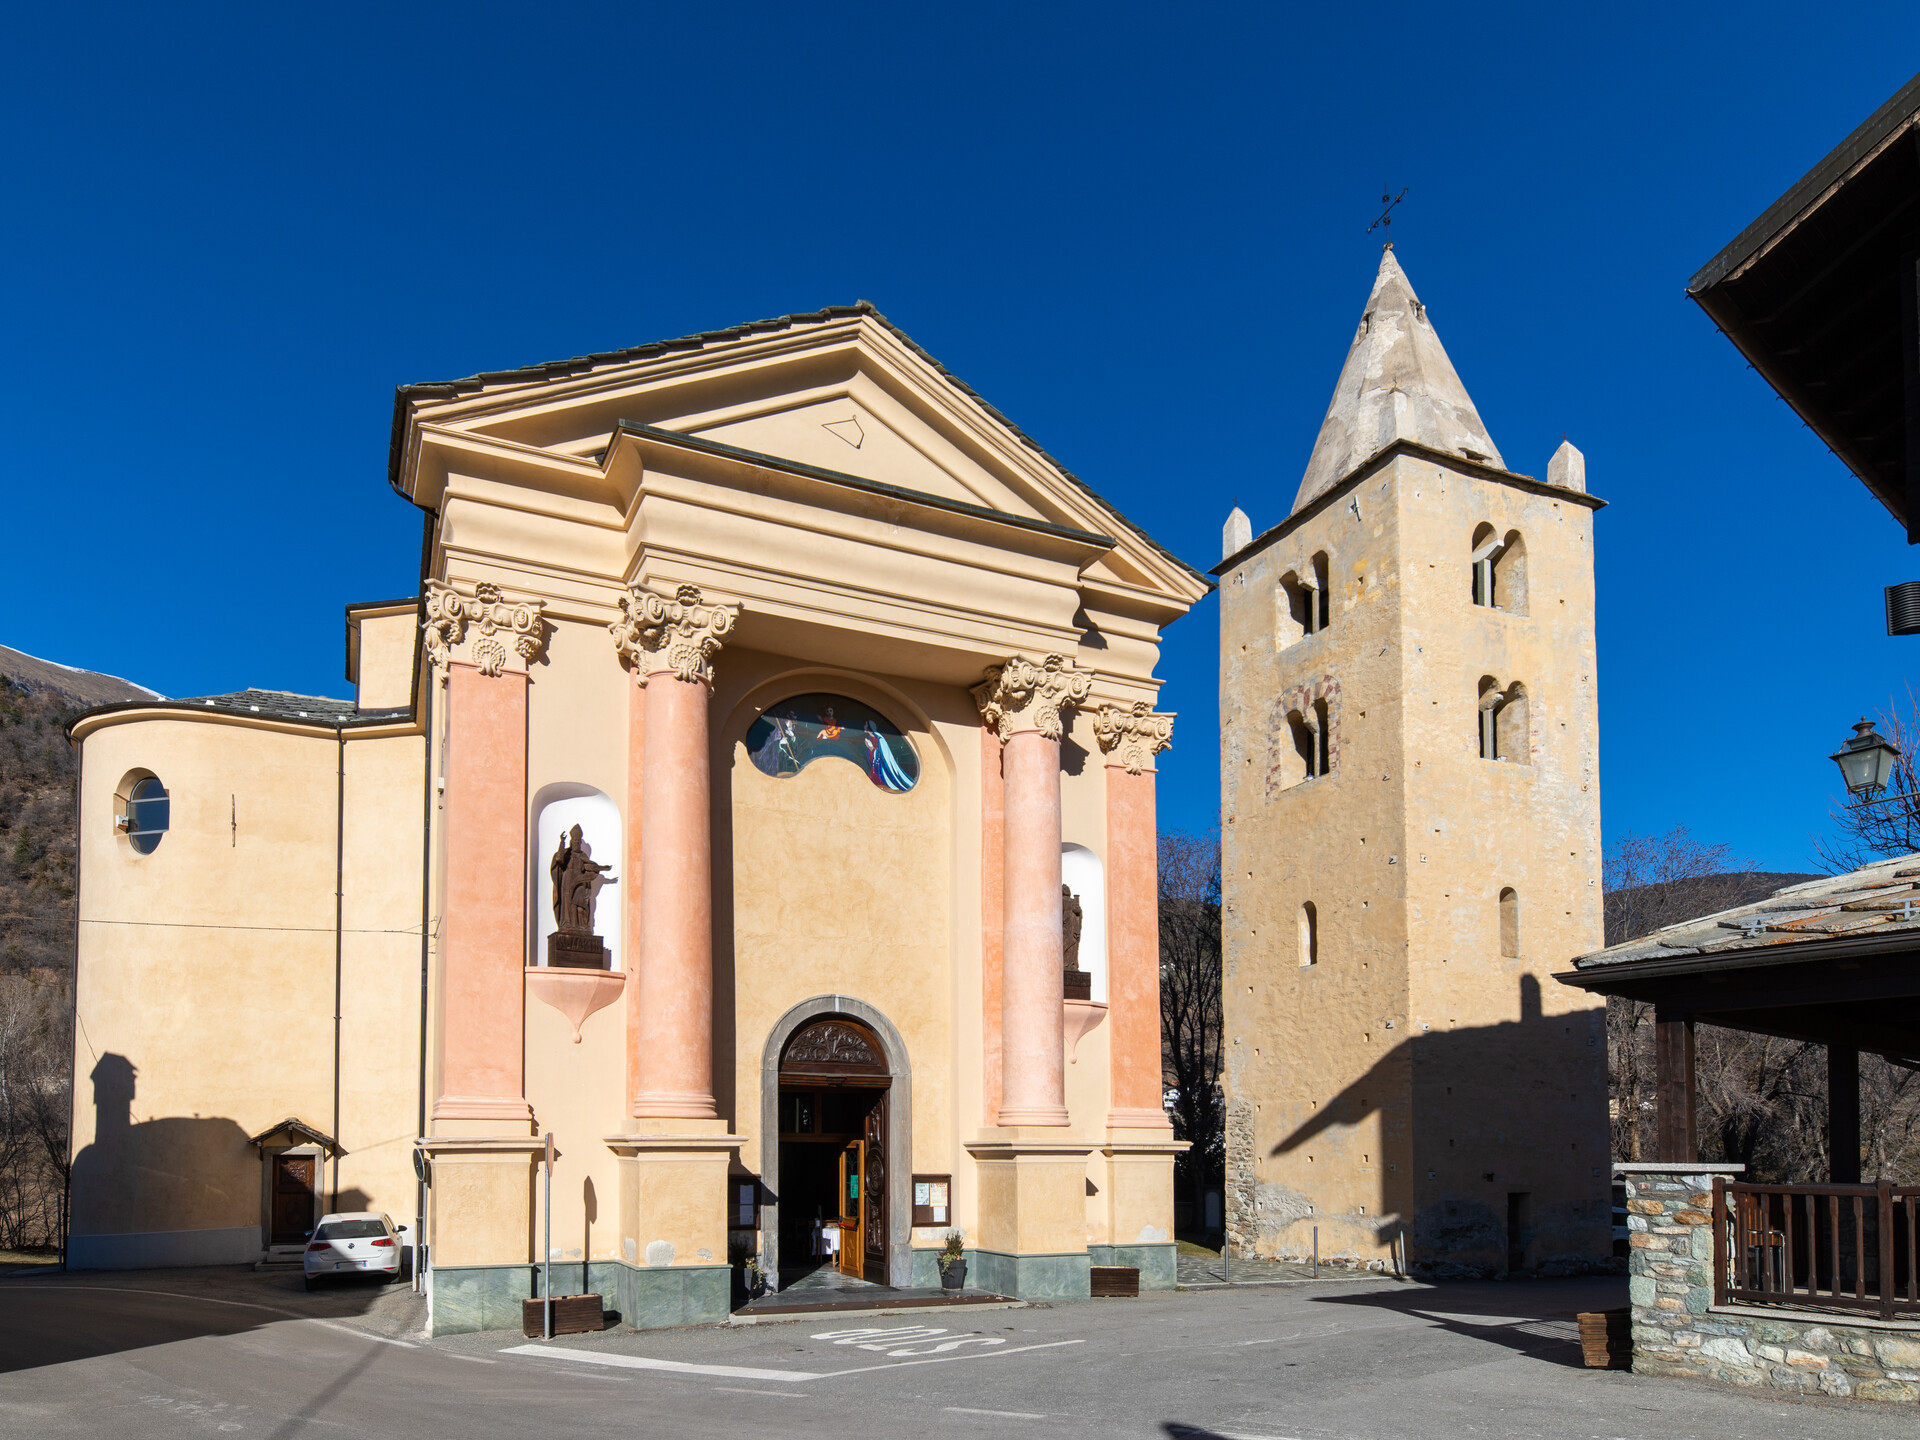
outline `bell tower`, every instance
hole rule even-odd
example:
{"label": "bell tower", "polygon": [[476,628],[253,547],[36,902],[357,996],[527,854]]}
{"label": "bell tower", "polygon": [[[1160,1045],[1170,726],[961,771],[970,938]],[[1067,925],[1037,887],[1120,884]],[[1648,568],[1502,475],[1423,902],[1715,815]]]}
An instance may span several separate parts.
{"label": "bell tower", "polygon": [[1508,469],[1389,245],[1289,514],[1259,535],[1237,509],[1226,525],[1220,566],[1224,983],[1229,1241],[1238,1255],[1305,1256],[1317,1226],[1321,1256],[1389,1266],[1401,1254],[1424,1275],[1575,1269],[1611,1254],[1604,1008],[1550,977],[1602,941],[1592,533],[1594,511],[1579,450],[1563,443],[1541,480]]}

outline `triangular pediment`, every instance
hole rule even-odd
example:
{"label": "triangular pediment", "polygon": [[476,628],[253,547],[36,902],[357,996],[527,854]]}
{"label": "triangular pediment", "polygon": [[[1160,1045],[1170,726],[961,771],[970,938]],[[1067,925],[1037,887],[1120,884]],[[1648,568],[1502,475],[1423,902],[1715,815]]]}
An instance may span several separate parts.
{"label": "triangular pediment", "polygon": [[411,487],[409,438],[423,424],[587,463],[604,456],[612,433],[623,424],[651,427],[939,498],[1113,538],[1116,544],[1096,565],[1106,577],[1190,603],[1206,590],[1198,573],[1166,552],[865,303],[581,359],[400,391],[396,412],[395,483],[418,501],[432,501]]}

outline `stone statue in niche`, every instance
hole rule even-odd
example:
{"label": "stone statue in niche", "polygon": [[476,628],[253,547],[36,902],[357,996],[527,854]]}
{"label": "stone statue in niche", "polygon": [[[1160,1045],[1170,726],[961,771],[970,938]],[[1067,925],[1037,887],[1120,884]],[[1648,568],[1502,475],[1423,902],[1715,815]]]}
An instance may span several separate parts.
{"label": "stone statue in niche", "polygon": [[599,889],[618,880],[607,873],[612,867],[593,861],[590,845],[585,839],[578,823],[564,833],[549,866],[553,892],[552,906],[557,931],[548,937],[547,960],[548,965],[608,969],[611,958],[603,940],[594,932],[593,910]]}
{"label": "stone statue in niche", "polygon": [[1078,958],[1084,916],[1081,902],[1068,885],[1062,884],[1063,992],[1066,999],[1091,1000],[1091,973],[1079,969]]}

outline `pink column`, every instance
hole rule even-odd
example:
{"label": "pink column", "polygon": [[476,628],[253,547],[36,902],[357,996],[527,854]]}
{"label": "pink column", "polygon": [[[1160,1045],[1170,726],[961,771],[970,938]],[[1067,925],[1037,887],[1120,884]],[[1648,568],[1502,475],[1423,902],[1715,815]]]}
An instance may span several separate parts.
{"label": "pink column", "polygon": [[671,600],[637,585],[622,600],[622,618],[610,626],[618,653],[632,665],[645,694],[636,734],[630,731],[630,765],[639,751],[640,926],[635,978],[630,984],[632,1113],[636,1118],[717,1119],[712,1077],[713,1011],[709,708],[712,660],[735,621],[736,607],[705,604],[697,586],[681,585]]}
{"label": "pink column", "polygon": [[1005,867],[1002,978],[1003,1077],[999,1123],[1004,1126],[1064,1126],[1069,1122],[1064,1100],[1064,1075],[1060,759],[1060,742],[1032,728],[1011,733],[1003,746]]}
{"label": "pink column", "polygon": [[513,670],[490,676],[469,663],[448,666],[445,828],[446,877],[440,1079],[433,1119],[530,1122],[533,1114],[524,1097],[522,1024],[524,1006],[527,675]]}
{"label": "pink column", "polygon": [[1169,746],[1174,715],[1150,712],[1146,701],[1135,701],[1128,709],[1107,705],[1093,717],[1093,731],[1107,757],[1106,776],[1110,1071],[1109,1128],[1169,1129],[1162,1102],[1162,1065],[1158,959],[1157,832],[1153,756]]}
{"label": "pink column", "polygon": [[1002,1093],[1003,944],[1005,921],[1004,888],[1004,799],[1001,740],[991,726],[983,726],[981,733],[981,886],[983,1093],[984,1124],[997,1125]]}
{"label": "pink column", "polygon": [[1109,1127],[1167,1129],[1169,1125],[1163,1106],[1160,999],[1158,977],[1157,854],[1155,772],[1129,773],[1121,763],[1110,763],[1105,769],[1107,812],[1108,982],[1111,1070]]}
{"label": "pink column", "polygon": [[708,684],[684,681],[668,669],[650,672],[646,689],[641,880],[644,914],[638,975],[639,1065],[633,1112],[638,1117],[714,1118],[717,1114],[712,1089],[712,1008],[713,1002]]}
{"label": "pink column", "polygon": [[639,1092],[640,1023],[642,1015],[638,977],[640,948],[645,931],[642,878],[644,849],[641,819],[644,812],[644,771],[646,691],[636,685],[628,692],[628,734],[625,874],[634,880],[623,888],[623,933],[626,949],[625,968],[635,973],[626,986],[626,1094],[630,1101]]}

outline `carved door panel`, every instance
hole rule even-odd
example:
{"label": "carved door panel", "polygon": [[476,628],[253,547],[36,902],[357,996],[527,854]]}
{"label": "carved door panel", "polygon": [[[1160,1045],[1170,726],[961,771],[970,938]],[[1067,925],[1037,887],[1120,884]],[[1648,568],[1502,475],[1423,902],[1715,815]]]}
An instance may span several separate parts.
{"label": "carved door panel", "polygon": [[865,1117],[865,1183],[862,1201],[863,1256],[862,1277],[875,1284],[887,1284],[887,1175],[889,1164],[886,1148],[888,1093],[883,1091]]}
{"label": "carved door panel", "polygon": [[315,1188],[318,1174],[318,1157],[311,1154],[283,1155],[274,1156],[271,1203],[271,1243],[277,1245],[299,1244],[305,1240],[314,1223]]}
{"label": "carved door panel", "polygon": [[864,1251],[862,1228],[864,1181],[864,1141],[848,1142],[841,1152],[839,1168],[839,1207],[841,1235],[837,1266],[842,1272],[857,1277],[862,1274]]}

